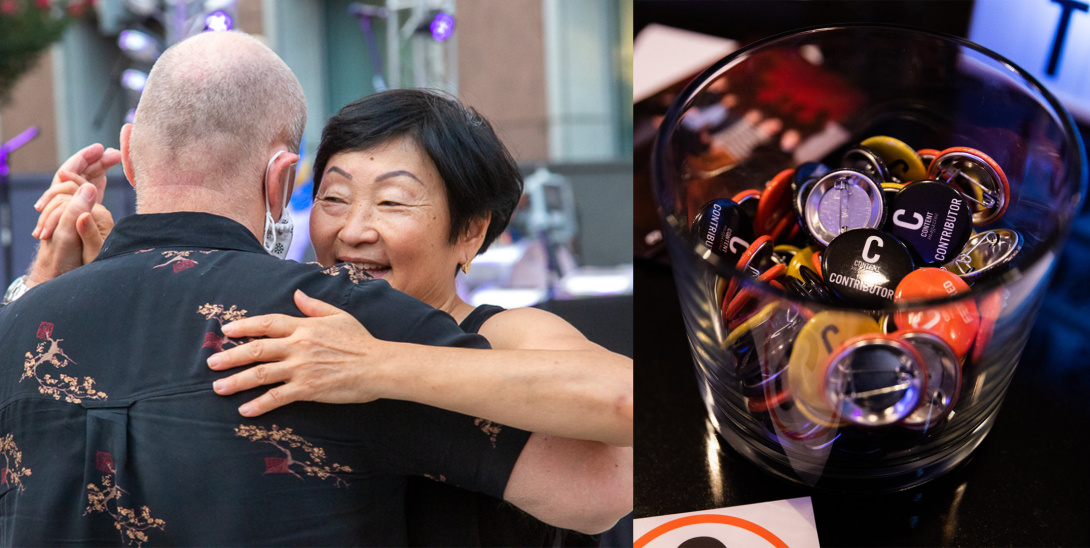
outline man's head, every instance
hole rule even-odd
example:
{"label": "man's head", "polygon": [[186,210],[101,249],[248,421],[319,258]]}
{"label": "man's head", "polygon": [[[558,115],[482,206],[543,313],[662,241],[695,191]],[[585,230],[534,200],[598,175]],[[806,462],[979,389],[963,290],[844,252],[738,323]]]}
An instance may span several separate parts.
{"label": "man's head", "polygon": [[[234,211],[248,216],[255,207],[265,210],[261,194],[275,189],[260,187],[268,160],[283,149],[292,154],[280,154],[270,174],[270,187],[277,186],[283,172],[295,161],[306,120],[306,107],[302,87],[287,65],[270,49],[253,37],[237,32],[209,32],[186,39],[165,51],[150,73],[132,125],[122,129],[122,147],[126,175],[137,191],[142,212],[160,212],[172,210],[201,210],[222,213],[218,208],[206,209],[200,201],[215,196],[234,198]],[[276,188],[278,195],[269,201],[277,218],[284,189]],[[199,203],[186,203],[188,196]]]}

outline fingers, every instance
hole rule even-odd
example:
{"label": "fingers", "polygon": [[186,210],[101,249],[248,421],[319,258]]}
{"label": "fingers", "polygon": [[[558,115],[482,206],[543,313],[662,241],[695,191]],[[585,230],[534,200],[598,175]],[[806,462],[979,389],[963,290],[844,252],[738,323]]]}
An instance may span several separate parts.
{"label": "fingers", "polygon": [[78,245],[80,240],[76,225],[77,219],[84,213],[90,214],[94,204],[97,191],[93,184],[85,183],[72,197],[62,211],[54,234],[64,243]]}
{"label": "fingers", "polygon": [[[224,396],[270,384],[285,382],[290,380],[290,371],[281,363],[265,363],[213,382],[213,390],[219,395]],[[261,396],[245,404],[238,409],[241,415],[249,417],[257,416],[279,407],[298,400],[300,395],[296,387],[290,383],[274,387]]]}
{"label": "fingers", "polygon": [[96,222],[92,213],[88,212],[81,213],[76,221],[76,229],[82,241],[83,247],[83,263],[88,264],[96,258],[104,242],[104,238]]}
{"label": "fingers", "polygon": [[282,338],[290,336],[296,329],[297,318],[281,314],[268,314],[237,320],[222,326],[223,334],[233,338],[250,337],[265,337]]}
{"label": "fingers", "polygon": [[33,237],[41,239],[43,232],[48,225],[50,235],[55,226],[55,222],[50,226],[47,222],[52,211],[67,203],[67,199],[74,195],[79,187],[79,183],[74,181],[67,181],[51,186],[42,196],[40,200],[44,200],[44,207],[38,208],[36,204],[36,209],[41,212],[35,229],[32,233]]}
{"label": "fingers", "polygon": [[294,299],[299,310],[309,317],[320,317],[343,313],[341,309],[320,300],[312,298],[306,295],[300,290],[296,290],[294,294]]}
{"label": "fingers", "polygon": [[209,367],[214,370],[223,370],[259,362],[270,362],[284,358],[288,354],[284,345],[289,344],[278,339],[258,339],[214,354],[208,358],[207,362]]}
{"label": "fingers", "polygon": [[286,384],[271,389],[261,396],[239,407],[240,414],[246,417],[255,417],[292,402],[300,399],[299,394],[292,384]]}

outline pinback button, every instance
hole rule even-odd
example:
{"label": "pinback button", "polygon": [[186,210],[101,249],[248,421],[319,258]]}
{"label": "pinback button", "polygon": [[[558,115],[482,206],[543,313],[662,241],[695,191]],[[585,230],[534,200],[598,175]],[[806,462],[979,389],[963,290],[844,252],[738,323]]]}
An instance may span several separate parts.
{"label": "pinback button", "polygon": [[808,246],[799,250],[788,263],[787,276],[796,278],[801,281],[804,281],[798,270],[804,266],[811,269],[814,267],[812,259],[815,248]]}
{"label": "pinback button", "polygon": [[915,151],[922,161],[925,166],[930,166],[933,161],[940,153],[940,151],[935,149],[920,149]]}
{"label": "pinback button", "polygon": [[970,237],[973,224],[969,204],[963,194],[956,187],[941,182],[923,180],[906,185],[894,198],[889,207],[890,214],[889,223],[891,233],[903,241],[915,255],[922,266],[934,266],[946,263],[958,254]]}
{"label": "pinback button", "polygon": [[888,233],[869,228],[847,231],[833,240],[822,254],[822,271],[826,285],[838,296],[846,301],[865,307],[880,307],[894,300],[895,290],[905,277],[913,271],[914,267],[910,252],[902,242]]}
{"label": "pinback button", "polygon": [[1019,233],[1011,229],[1000,228],[986,231],[971,236],[963,247],[960,253],[947,264],[943,268],[959,276],[968,283],[972,283],[991,272],[998,272],[1004,270],[1010,266],[1022,247],[1023,239]]}
{"label": "pinback button", "polygon": [[762,193],[760,199],[754,219],[755,223],[755,234],[759,236],[771,234],[784,219],[790,217],[792,212],[790,185],[790,180],[794,169],[784,169],[771,179]]}
{"label": "pinback button", "polygon": [[692,229],[696,242],[704,245],[717,255],[727,260],[729,265],[734,265],[754,240],[751,221],[734,201],[726,199],[716,199],[705,204],[697,214],[694,220]]}
{"label": "pinback button", "polygon": [[761,196],[761,191],[754,189],[750,189],[738,193],[732,197],[732,201],[736,202],[745,214],[747,219],[753,220],[756,217],[758,204]]}
{"label": "pinback button", "polygon": [[841,344],[851,338],[868,333],[877,333],[879,329],[877,322],[869,316],[847,311],[824,311],[816,314],[803,326],[795,339],[788,365],[788,388],[799,407],[810,420],[825,426],[836,426],[840,422],[832,408],[828,406],[822,392],[822,377],[827,359]]}
{"label": "pinback button", "polygon": [[786,244],[781,244],[774,246],[772,260],[777,264],[781,264],[787,266],[799,251],[799,248],[795,246]]}
{"label": "pinback button", "polygon": [[[894,320],[899,327],[922,329],[933,333],[945,340],[954,350],[959,358],[964,357],[972,344],[981,320],[975,302],[971,299],[964,299],[958,302],[934,306],[921,310],[895,312]],[[954,296],[969,291],[968,285],[958,276],[941,268],[926,267],[915,270],[904,278],[897,287],[894,298],[895,302],[902,303]]]}
{"label": "pinback button", "polygon": [[813,300],[820,303],[831,304],[838,302],[837,297],[829,289],[818,273],[806,267],[800,267],[800,274],[808,296]]}
{"label": "pinback button", "polygon": [[857,146],[846,151],[842,159],[841,166],[843,168],[854,170],[865,174],[878,183],[892,180],[887,166],[880,156],[870,149],[864,146]]}
{"label": "pinback button", "polygon": [[882,192],[877,182],[861,172],[845,169],[831,172],[820,179],[810,188],[804,204],[803,222],[811,237],[821,245],[826,246],[837,236],[852,229],[863,228],[877,228],[881,226],[884,215],[884,202]]}
{"label": "pinback button", "polygon": [[993,159],[978,150],[966,147],[953,147],[942,151],[931,163],[928,172],[928,177],[953,184],[958,187],[973,205],[973,221],[976,226],[986,225],[996,221],[1004,214],[1010,200],[1010,190],[1008,181],[1003,171]]}
{"label": "pinback button", "polygon": [[853,424],[866,427],[886,426],[900,422],[916,409],[927,380],[922,358],[915,348],[898,336],[875,333],[870,333],[847,340],[830,355],[823,371],[822,391],[828,407],[832,409],[843,419]]}
{"label": "pinback button", "polygon": [[891,175],[903,182],[911,182],[926,178],[926,166],[916,151],[903,142],[895,138],[886,136],[875,136],[862,141],[860,144],[878,155],[883,161]]}
{"label": "pinback button", "polygon": [[[735,265],[735,269],[747,276],[756,277],[773,265],[772,257],[774,246],[769,236],[760,236],[748,247]],[[732,277],[729,281],[722,302],[722,312],[724,321],[729,323],[735,315],[727,312],[738,290],[739,284],[738,278]]]}
{"label": "pinback button", "polygon": [[895,333],[913,346],[919,352],[926,370],[927,383],[920,398],[920,403],[904,421],[903,425],[911,429],[920,430],[935,426],[949,415],[956,403],[961,383],[961,367],[957,356],[951,347],[939,337],[927,331],[912,329]]}

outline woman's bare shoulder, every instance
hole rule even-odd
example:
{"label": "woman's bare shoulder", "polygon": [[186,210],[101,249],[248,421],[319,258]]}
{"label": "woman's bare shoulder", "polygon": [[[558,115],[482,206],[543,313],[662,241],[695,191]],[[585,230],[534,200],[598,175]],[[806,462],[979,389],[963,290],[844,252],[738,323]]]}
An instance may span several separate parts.
{"label": "woman's bare shoulder", "polygon": [[532,349],[577,350],[596,349],[600,347],[590,341],[572,325],[558,316],[547,311],[535,308],[526,307],[505,310],[494,315],[482,325],[480,332],[495,349]]}

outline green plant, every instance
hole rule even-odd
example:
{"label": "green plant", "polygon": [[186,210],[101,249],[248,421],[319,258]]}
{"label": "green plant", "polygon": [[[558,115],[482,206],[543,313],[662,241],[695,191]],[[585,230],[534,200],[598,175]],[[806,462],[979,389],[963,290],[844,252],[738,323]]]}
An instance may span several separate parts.
{"label": "green plant", "polygon": [[33,67],[44,50],[61,37],[68,24],[82,16],[89,6],[94,4],[92,0],[0,0],[0,105],[4,104],[9,98],[10,93],[16,82],[22,75]]}

